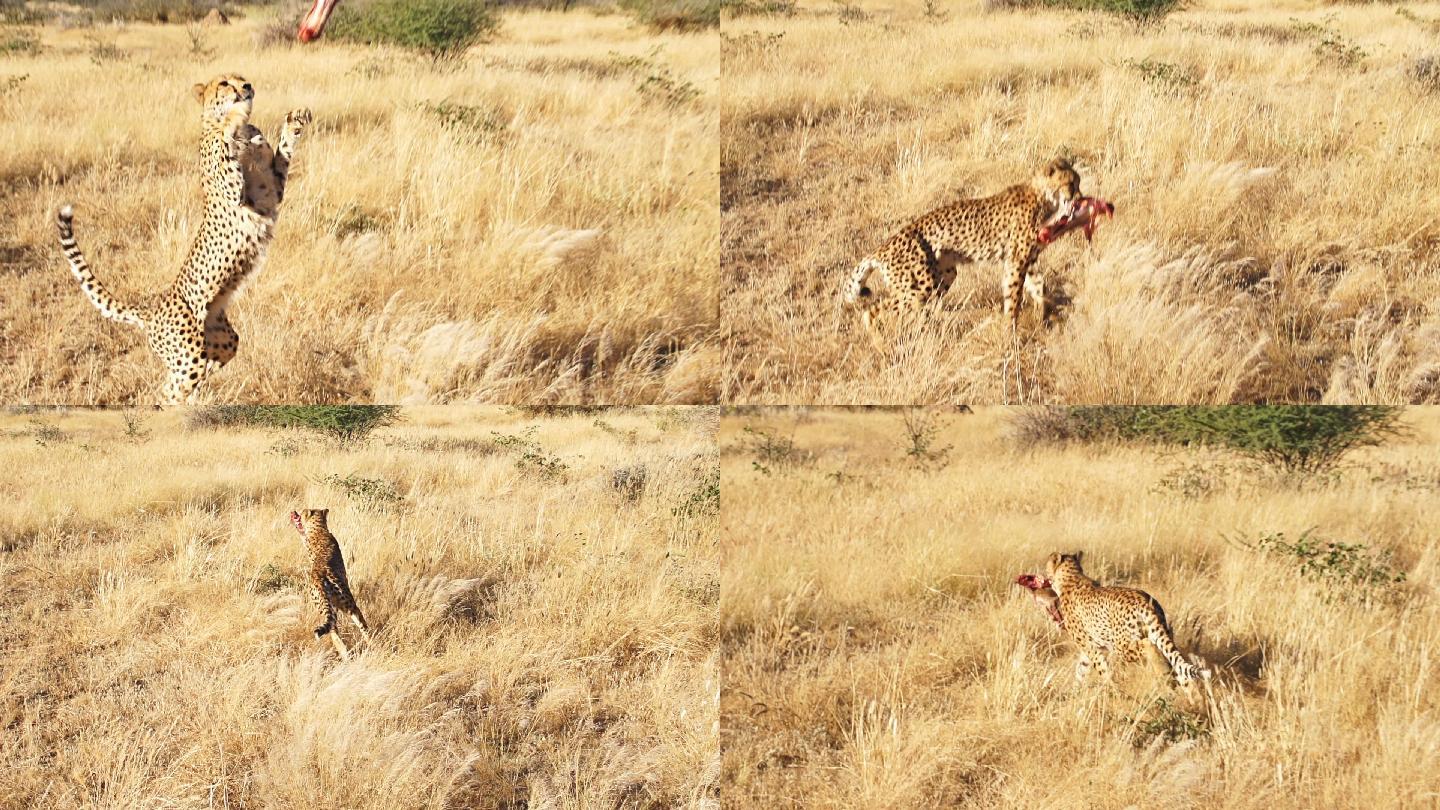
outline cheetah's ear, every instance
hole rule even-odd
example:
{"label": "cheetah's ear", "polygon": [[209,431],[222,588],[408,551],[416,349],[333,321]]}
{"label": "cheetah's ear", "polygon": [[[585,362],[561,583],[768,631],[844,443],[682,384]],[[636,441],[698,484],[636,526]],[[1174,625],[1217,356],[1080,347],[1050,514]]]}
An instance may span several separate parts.
{"label": "cheetah's ear", "polygon": [[192,86],[191,92],[194,98],[198,101],[203,101],[206,88],[205,83],[198,83]]}
{"label": "cheetah's ear", "polygon": [[326,509],[315,510],[318,516],[323,519],[328,517],[328,508]]}
{"label": "cheetah's ear", "polygon": [[1077,565],[1082,565],[1083,551],[1078,550],[1072,555]]}

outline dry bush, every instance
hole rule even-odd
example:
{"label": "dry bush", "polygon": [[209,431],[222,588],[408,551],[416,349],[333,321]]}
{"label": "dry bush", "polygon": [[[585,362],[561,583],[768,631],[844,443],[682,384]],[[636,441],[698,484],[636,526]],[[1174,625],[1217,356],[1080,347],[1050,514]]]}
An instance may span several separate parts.
{"label": "dry bush", "polygon": [[[316,121],[300,148],[269,258],[230,307],[242,343],[237,359],[209,381],[211,402],[379,402],[413,403],[474,401],[682,403],[713,401],[718,389],[716,196],[718,36],[639,31],[625,16],[533,11],[505,12],[500,35],[457,61],[322,40],[308,47],[277,47],[292,12],[286,7],[207,31],[204,55],[178,26],[133,25],[104,32],[103,51],[85,40],[87,32],[40,28],[39,53],[17,53],[1,73],[30,77],[0,103],[0,125],[7,139],[0,166],[0,400],[109,405],[153,402],[161,371],[137,330],[102,320],[77,289],[56,243],[53,213],[61,202],[75,203],[77,237],[100,278],[125,300],[165,288],[177,273],[198,224],[197,110],[187,88],[223,70],[244,74],[256,87],[255,123],[273,134],[289,108],[310,106]],[[637,58],[692,92],[684,104],[664,103],[632,73],[573,68]],[[116,86],[148,112],[139,118],[113,103]]]}
{"label": "dry bush", "polygon": [[[722,282],[726,401],[756,403],[902,404],[1001,400],[1011,342],[1000,316],[999,267],[963,266],[930,326],[902,333],[878,353],[838,294],[852,267],[903,224],[939,205],[1024,182],[1045,159],[1068,153],[1081,168],[1084,192],[1114,200],[1118,216],[1102,224],[1091,245],[1074,235],[1047,249],[1040,260],[1055,314],[1045,326],[1023,310],[1019,359],[1026,401],[1072,403],[1220,402],[1266,400],[1394,403],[1439,401],[1440,239],[1431,204],[1440,169],[1421,149],[1440,110],[1440,95],[1416,92],[1432,72],[1414,54],[1433,51],[1432,33],[1382,4],[1282,10],[1249,0],[1190,4],[1157,25],[1138,27],[1110,16],[1037,8],[986,13],[977,6],[952,8],[945,24],[931,24],[920,1],[860,4],[869,20],[845,23],[830,4],[813,0],[794,18],[749,16],[729,27],[721,126]],[[961,48],[952,47],[957,30],[984,32]]]}
{"label": "dry bush", "polygon": [[[1214,460],[1206,451],[1165,451],[1117,444],[1015,447],[1008,434],[1012,413],[996,407],[950,423],[938,439],[954,446],[944,470],[918,470],[893,451],[904,413],[817,412],[798,426],[781,414],[728,415],[721,426],[725,592],[721,601],[723,787],[727,807],[1083,807],[1124,808],[1419,807],[1440,791],[1440,695],[1424,686],[1440,636],[1434,581],[1440,408],[1407,411],[1413,434],[1356,453],[1357,465],[1326,486],[1298,489],[1242,472],[1225,473],[1233,486],[1183,491],[1161,485],[1171,465]],[[1144,588],[1162,603],[1182,652],[1202,656],[1216,671],[1210,689],[1181,690],[1139,665],[1118,669],[1113,686],[1075,685],[1073,647],[1013,579],[1041,569],[1049,552],[1084,550],[1087,572],[1105,583]],[[734,448],[747,442],[746,430],[792,429],[797,449],[815,457],[811,467],[780,476],[761,474]]]}
{"label": "dry bush", "polygon": [[[253,426],[187,432],[178,413],[151,417],[138,434],[119,412],[49,413],[42,418],[70,440],[41,446],[31,436],[30,414],[0,415],[0,450],[7,468],[27,470],[24,492],[0,512],[0,710],[7,733],[0,735],[0,807],[314,807],[373,808],[699,806],[718,798],[717,515],[681,510],[717,474],[714,433],[706,428],[660,430],[644,410],[606,415],[617,428],[637,431],[636,443],[621,442],[582,419],[533,419],[491,409],[418,407],[366,443],[310,443],[283,457],[265,452],[273,433]],[[330,525],[345,553],[350,582],[374,635],[368,646],[344,623],[358,654],[345,663],[310,632],[317,623],[304,589],[306,559],[287,514],[302,507],[330,507]],[[565,486],[524,476],[505,454],[474,452],[475,443],[534,425],[538,439],[562,453],[572,472]],[[333,488],[335,476],[391,482],[405,500],[404,509],[372,509]],[[626,465],[648,470],[644,490],[621,502],[611,489],[612,469]]]}

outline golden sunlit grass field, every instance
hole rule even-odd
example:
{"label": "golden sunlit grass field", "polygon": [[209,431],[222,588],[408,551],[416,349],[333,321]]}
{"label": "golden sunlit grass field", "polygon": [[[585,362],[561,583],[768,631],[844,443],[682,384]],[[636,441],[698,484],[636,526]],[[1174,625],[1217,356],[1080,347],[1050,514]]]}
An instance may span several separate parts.
{"label": "golden sunlit grass field", "polygon": [[56,243],[54,210],[73,202],[77,237],[101,280],[125,301],[169,286],[198,227],[198,108],[188,88],[222,72],[239,72],[256,87],[254,119],[272,142],[287,110],[307,105],[316,119],[300,145],[267,264],[247,284],[229,311],[241,339],[239,357],[209,382],[211,402],[711,402],[718,391],[718,144],[718,38],[714,32],[655,34],[624,14],[505,12],[496,39],[472,49],[458,66],[398,51],[332,42],[258,44],[273,12],[250,6],[247,17],[216,28],[145,25],[37,29],[41,51],[5,53],[0,70],[0,328],[0,400],[113,406],[152,403],[162,371],[135,329],[103,320],[80,292]]}
{"label": "golden sunlit grass field", "polygon": [[[732,807],[1075,807],[1118,808],[1431,807],[1440,796],[1440,699],[1433,688],[1440,622],[1435,600],[1440,522],[1440,411],[1409,412],[1412,435],[1354,454],[1338,477],[1296,486],[1247,468],[1225,455],[1116,446],[1015,447],[1009,439],[1011,413],[990,410],[949,418],[936,447],[951,446],[944,468],[919,469],[905,459],[900,415],[886,412],[755,412],[722,419],[722,744],[726,803]],[[1104,583],[1144,588],[1162,603],[1182,652],[1201,656],[1216,670],[1211,689],[1186,692],[1136,666],[1122,671],[1111,687],[1074,683],[1074,649],[1012,580],[1021,572],[1042,572],[1048,553],[1084,550],[1087,573]],[[1293,542],[1309,528],[1318,537],[1390,552],[1405,581],[1373,588],[1370,601],[1343,598],[1341,590],[1300,573],[1297,558],[1244,548],[1277,531]]]}
{"label": "golden sunlit grass field", "polygon": [[[403,422],[356,446],[252,428],[186,430],[178,413],[151,417],[128,432],[123,412],[79,412],[0,415],[0,459],[25,480],[8,479],[0,522],[0,807],[452,808],[457,807],[706,807],[718,799],[717,486],[714,409],[672,409],[536,419],[485,408],[411,409]],[[367,648],[345,624],[358,653],[346,663],[310,631],[318,622],[301,588],[307,561],[287,514],[301,507],[328,507],[355,595],[375,638]],[[495,433],[524,438],[533,427],[534,457],[495,444]]]}
{"label": "golden sunlit grass field", "polygon": [[1433,202],[1440,179],[1440,41],[1440,4],[1340,4],[1298,0],[1200,0],[1156,25],[1140,27],[1108,15],[1040,9],[983,11],[979,2],[933,4],[943,18],[927,17],[921,0],[802,1],[793,15],[729,15],[722,24],[721,172],[724,380],[726,402],[824,404],[1002,401],[1002,372],[1012,344],[1000,317],[1000,269],[964,265],[931,324],[875,350],[838,294],[851,268],[905,223],[935,207],[1023,182],[1057,153],[1076,159],[1084,191],[1115,202],[1116,218],[1103,222],[1091,247],[1076,233],[1048,249],[1039,260],[1057,311],[1043,328],[1027,309],[1021,325],[1024,400],[1067,403],[1293,401],[1430,402],[1440,399],[1440,225]]}

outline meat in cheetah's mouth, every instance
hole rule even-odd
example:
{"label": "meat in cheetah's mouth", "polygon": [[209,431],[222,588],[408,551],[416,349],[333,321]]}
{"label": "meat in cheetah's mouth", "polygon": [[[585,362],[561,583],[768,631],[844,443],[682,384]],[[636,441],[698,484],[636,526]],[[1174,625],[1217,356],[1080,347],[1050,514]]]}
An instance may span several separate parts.
{"label": "meat in cheetah's mouth", "polygon": [[303,523],[300,515],[298,511],[292,511],[290,517],[291,522],[295,529],[302,534],[304,533]]}
{"label": "meat in cheetah's mouth", "polygon": [[1032,591],[1051,588],[1051,582],[1047,579],[1038,575],[1025,573],[1016,577],[1016,583]]}
{"label": "meat in cheetah's mouth", "polygon": [[1063,617],[1059,609],[1058,599],[1049,579],[1035,574],[1024,573],[1017,576],[1015,583],[1029,590],[1034,598],[1035,602],[1044,609],[1057,626],[1064,628]]}
{"label": "meat in cheetah's mouth", "polygon": [[1100,217],[1113,218],[1115,207],[1111,202],[1095,197],[1081,197],[1076,200],[1070,213],[1041,228],[1037,238],[1044,245],[1055,241],[1066,233],[1076,229],[1083,228],[1087,241],[1091,240]]}

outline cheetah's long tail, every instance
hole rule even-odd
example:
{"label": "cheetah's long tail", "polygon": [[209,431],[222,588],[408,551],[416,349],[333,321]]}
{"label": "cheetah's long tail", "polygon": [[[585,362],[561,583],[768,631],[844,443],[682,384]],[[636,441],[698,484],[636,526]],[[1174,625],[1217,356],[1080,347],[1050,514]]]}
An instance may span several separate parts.
{"label": "cheetah's long tail", "polygon": [[57,224],[61,245],[73,273],[88,298],[104,317],[143,328],[144,320],[135,308],[120,302],[108,291],[94,275],[75,240],[72,226],[73,210],[70,205],[65,205],[57,212]]}
{"label": "cheetah's long tail", "polygon": [[1198,677],[1207,681],[1211,676],[1210,670],[1202,666],[1197,666],[1185,660],[1175,645],[1167,623],[1156,602],[1156,616],[1152,617],[1147,627],[1147,637],[1170,665],[1176,677],[1176,681],[1183,686]]}
{"label": "cheetah's long tail", "polygon": [[873,295],[874,291],[869,282],[871,274],[881,269],[881,263],[872,258],[865,258],[851,272],[843,292],[843,297],[845,304],[853,306],[859,304],[864,299]]}

